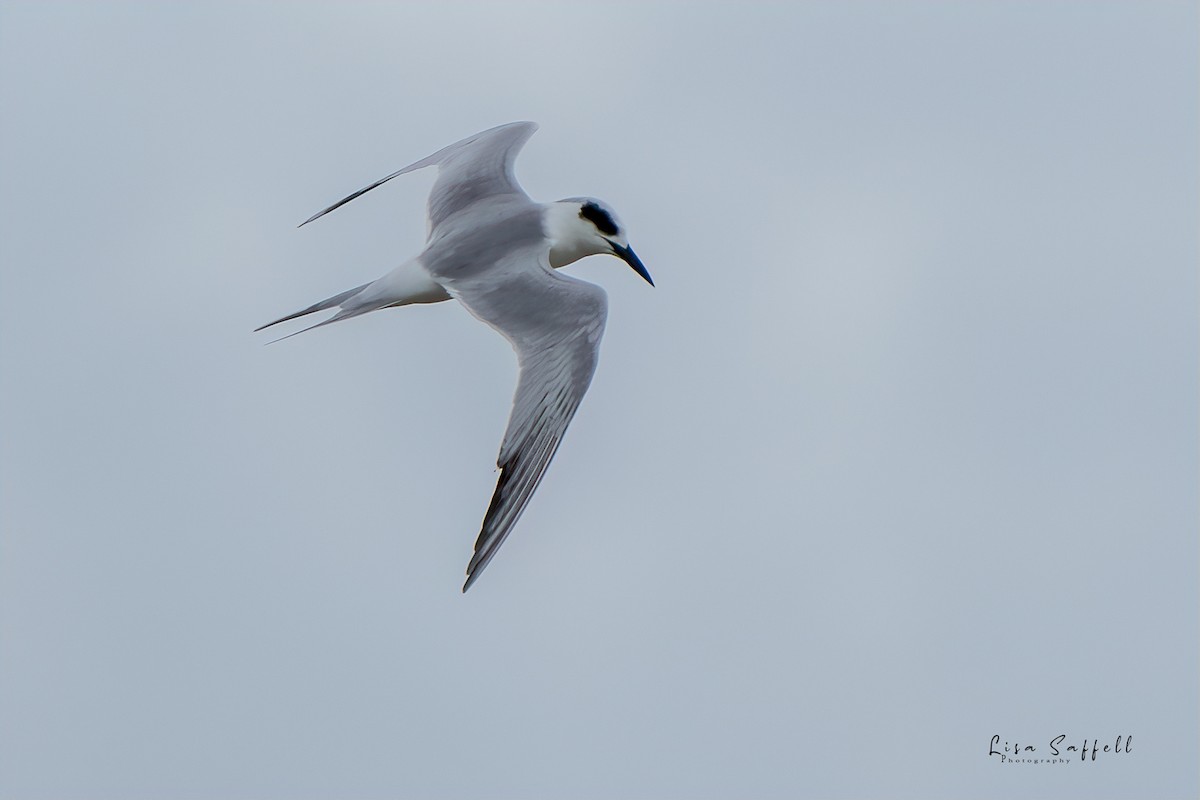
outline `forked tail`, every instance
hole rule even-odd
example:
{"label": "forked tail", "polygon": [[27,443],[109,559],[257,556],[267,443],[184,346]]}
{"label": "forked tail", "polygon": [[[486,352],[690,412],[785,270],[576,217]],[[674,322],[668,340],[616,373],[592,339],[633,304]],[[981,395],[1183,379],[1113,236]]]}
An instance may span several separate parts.
{"label": "forked tail", "polygon": [[343,302],[357,294],[371,284],[367,283],[355,288],[341,293],[312,305],[304,309],[285,316],[268,323],[254,330],[258,332],[275,325],[317,312],[340,306]]}
{"label": "forked tail", "polygon": [[326,320],[269,342],[274,343],[310,330],[386,307],[391,304],[391,300],[377,296],[370,297],[363,291],[373,284],[368,283],[334,296],[259,327],[254,332],[261,331],[272,326],[313,313],[338,307],[342,308],[338,313]]}

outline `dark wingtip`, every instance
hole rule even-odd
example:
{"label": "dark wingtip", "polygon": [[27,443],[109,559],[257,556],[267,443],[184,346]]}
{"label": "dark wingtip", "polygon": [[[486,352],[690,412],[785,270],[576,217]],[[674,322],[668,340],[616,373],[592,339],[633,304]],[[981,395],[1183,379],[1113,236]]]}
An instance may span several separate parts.
{"label": "dark wingtip", "polygon": [[296,227],[299,229],[310,223],[327,213],[331,209],[327,209],[312,216],[301,223]]}

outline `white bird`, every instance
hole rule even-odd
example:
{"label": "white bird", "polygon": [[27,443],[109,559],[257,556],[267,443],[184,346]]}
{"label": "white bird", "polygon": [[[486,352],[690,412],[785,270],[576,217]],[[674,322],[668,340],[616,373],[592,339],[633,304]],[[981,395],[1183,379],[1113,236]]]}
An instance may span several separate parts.
{"label": "white bird", "polygon": [[653,287],[651,276],[629,245],[624,229],[613,210],[598,199],[579,197],[543,204],[531,200],[517,182],[512,168],[517,154],[538,127],[532,122],[517,122],[493,128],[446,147],[346,197],[302,223],[301,227],[397,176],[432,165],[439,171],[428,201],[429,232],[423,252],[376,280],[339,294],[263,326],[257,330],[319,311],[338,308],[336,315],[306,330],[388,307],[457,299],[470,313],[503,335],[516,350],[520,373],[513,406],[497,461],[500,475],[467,569],[463,593],[475,582],[512,529],[541,480],[591,380],[607,315],[607,294],[596,285],[557,273],[553,270],[592,254],[618,255]]}

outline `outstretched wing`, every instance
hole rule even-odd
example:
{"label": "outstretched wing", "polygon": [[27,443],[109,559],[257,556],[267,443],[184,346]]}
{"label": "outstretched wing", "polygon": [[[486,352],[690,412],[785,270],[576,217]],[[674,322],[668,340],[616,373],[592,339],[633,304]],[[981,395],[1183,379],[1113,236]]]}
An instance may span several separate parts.
{"label": "outstretched wing", "polygon": [[533,122],[515,122],[496,127],[454,143],[423,159],[407,166],[344,198],[301,223],[301,227],[334,210],[397,176],[430,166],[438,166],[439,174],[429,196],[428,211],[431,237],[441,223],[450,216],[482,199],[503,195],[514,195],[529,199],[515,178],[513,164],[521,148],[538,128]]}
{"label": "outstretched wing", "polygon": [[517,353],[520,373],[513,406],[497,462],[501,473],[468,566],[464,592],[473,584],[513,528],[541,480],[593,377],[607,313],[607,298],[602,288],[555,272],[548,265],[548,242],[511,250],[492,267],[463,279],[445,275],[447,289],[474,315],[508,338]]}

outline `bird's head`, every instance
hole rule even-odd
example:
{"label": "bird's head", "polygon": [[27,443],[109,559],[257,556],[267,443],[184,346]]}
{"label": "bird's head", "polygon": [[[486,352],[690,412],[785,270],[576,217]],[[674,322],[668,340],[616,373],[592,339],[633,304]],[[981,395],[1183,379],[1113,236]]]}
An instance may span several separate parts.
{"label": "bird's head", "polygon": [[624,227],[611,207],[596,198],[577,197],[558,201],[550,205],[546,220],[548,237],[553,241],[550,256],[551,266],[558,268],[589,255],[612,254],[622,259],[653,287],[653,280],[641,261],[629,245]]}

